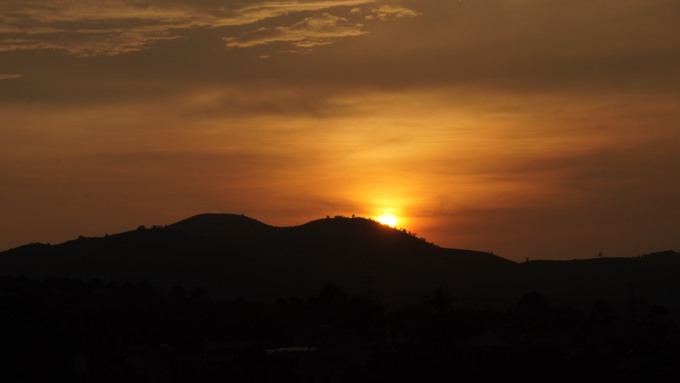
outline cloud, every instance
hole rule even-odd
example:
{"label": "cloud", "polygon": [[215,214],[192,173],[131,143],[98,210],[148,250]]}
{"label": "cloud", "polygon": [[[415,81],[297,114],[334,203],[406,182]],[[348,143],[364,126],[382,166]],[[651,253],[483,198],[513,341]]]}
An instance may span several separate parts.
{"label": "cloud", "polygon": [[[327,44],[338,38],[359,35],[358,25],[349,25],[345,20],[329,17],[327,11],[342,8],[350,9],[375,4],[377,0],[329,0],[307,1],[297,0],[220,2],[211,0],[197,1],[180,0],[163,2],[157,1],[113,0],[94,2],[79,0],[67,0],[56,2],[49,0],[37,0],[32,2],[6,1],[0,5],[0,52],[24,50],[63,50],[75,56],[112,56],[146,49],[155,42],[183,38],[187,30],[246,26],[291,15],[305,15],[304,20],[289,26],[273,26],[273,37],[263,37],[261,44],[238,43],[239,38],[232,38],[232,46],[246,46],[266,44],[270,38],[274,41],[290,41],[296,46],[310,47]],[[406,8],[379,5],[375,12],[381,20],[398,18],[410,14]]]}
{"label": "cloud", "polygon": [[23,77],[23,75],[19,74],[6,74],[0,73],[0,80],[18,79]]}
{"label": "cloud", "polygon": [[[433,0],[377,1],[235,1],[199,0],[192,2],[169,0],[149,3],[150,7],[140,9],[136,19],[130,19],[131,11],[114,13],[106,21],[100,14],[78,31],[56,33],[49,30],[73,30],[72,26],[35,15],[30,34],[0,35],[0,50],[39,49],[60,49],[49,57],[58,58],[44,71],[47,60],[36,60],[32,52],[0,53],[4,72],[20,71],[34,82],[23,81],[25,87],[0,94],[0,99],[34,99],[42,96],[40,91],[27,86],[44,87],[43,93],[63,101],[79,96],[73,87],[82,87],[85,100],[94,99],[91,78],[100,76],[112,79],[99,85],[99,95],[110,97],[122,94],[128,83],[145,90],[135,91],[135,97],[166,92],[168,87],[193,86],[197,84],[258,84],[266,82],[300,87],[332,86],[336,88],[422,89],[452,87],[525,92],[603,90],[677,92],[680,78],[676,69],[680,61],[680,34],[672,33],[677,28],[680,2],[664,0],[628,1],[601,0],[565,2],[493,0],[484,1],[444,2]],[[73,71],[73,64],[63,59],[64,49],[76,56],[111,55],[138,50],[139,54],[79,64],[83,70]],[[421,16],[382,22],[380,17],[410,14],[396,5],[418,12]],[[0,25],[14,24],[12,12],[3,12],[6,2],[0,2]],[[51,76],[49,86],[37,79],[63,70],[68,76]],[[308,52],[310,46],[314,55],[276,54],[280,52]],[[130,26],[125,33],[114,31],[124,25]],[[95,26],[110,31],[94,33]],[[58,81],[67,91],[56,91]]]}
{"label": "cloud", "polygon": [[327,13],[311,16],[306,18],[301,21],[290,26],[271,28],[262,28],[253,32],[237,38],[223,38],[228,48],[243,48],[279,42],[287,42],[298,48],[311,48],[317,46],[330,44],[336,40],[341,38],[359,36],[366,34],[368,32],[362,30],[362,24],[356,24],[349,21],[348,19]]}
{"label": "cloud", "polygon": [[157,7],[136,5],[132,2],[120,1],[108,1],[95,3],[71,0],[56,3],[44,0],[28,3],[10,1],[0,6],[3,16],[0,20],[0,51],[33,50],[63,50],[77,56],[115,55],[143,49],[153,42],[178,37],[172,30],[182,26],[189,26],[192,21],[192,16],[178,8],[165,6]]}
{"label": "cloud", "polygon": [[405,18],[415,17],[421,15],[421,13],[415,11],[401,6],[382,5],[375,8],[371,9],[369,14],[365,17],[366,20],[370,20],[377,19],[383,21]]}
{"label": "cloud", "polygon": [[400,6],[380,5],[369,7],[370,8],[353,7],[349,9],[348,18],[326,12],[304,18],[303,20],[288,26],[278,26],[271,28],[263,27],[236,37],[225,37],[226,46],[230,48],[246,48],[278,42],[286,42],[297,48],[311,48],[322,45],[328,45],[341,38],[352,37],[368,34],[369,32],[363,29],[363,23],[357,20],[356,15],[367,14],[363,18],[367,20],[373,20],[386,21],[409,17],[420,16],[419,12]]}

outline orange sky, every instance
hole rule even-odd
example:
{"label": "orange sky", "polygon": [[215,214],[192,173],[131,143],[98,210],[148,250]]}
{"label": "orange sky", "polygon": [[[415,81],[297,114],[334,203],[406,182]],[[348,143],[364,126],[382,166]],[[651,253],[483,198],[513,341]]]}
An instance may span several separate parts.
{"label": "orange sky", "polygon": [[680,249],[680,74],[680,2],[673,0],[415,0],[407,1],[339,0],[296,1],[144,0],[2,1],[0,12],[0,250],[31,242],[61,242],[82,235],[95,236],[132,229],[139,225],[168,224],[202,212],[243,213],[272,225],[289,226],[329,215],[398,216],[400,225],[441,246],[485,250],[513,260],[589,258],[597,255],[632,256],[657,250]]}

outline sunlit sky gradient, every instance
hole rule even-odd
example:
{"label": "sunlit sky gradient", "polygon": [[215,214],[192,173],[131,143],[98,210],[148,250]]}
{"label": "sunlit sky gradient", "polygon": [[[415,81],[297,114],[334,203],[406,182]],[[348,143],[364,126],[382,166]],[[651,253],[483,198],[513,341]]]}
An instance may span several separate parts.
{"label": "sunlit sky gradient", "polygon": [[399,225],[441,246],[489,251],[512,260],[591,258],[602,252],[607,256],[627,256],[680,247],[680,0],[409,0],[399,1],[347,0],[287,1],[232,0],[1,0],[0,5],[0,250],[35,241],[57,243],[83,235],[99,236],[145,225],[168,224],[202,212],[241,213],[277,226],[296,225],[328,215],[397,216]]}

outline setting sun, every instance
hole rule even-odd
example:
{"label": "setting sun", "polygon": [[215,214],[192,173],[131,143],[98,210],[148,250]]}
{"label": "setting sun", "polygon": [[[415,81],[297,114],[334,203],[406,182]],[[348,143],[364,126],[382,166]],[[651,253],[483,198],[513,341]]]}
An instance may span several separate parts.
{"label": "setting sun", "polygon": [[379,223],[392,227],[396,227],[397,222],[397,218],[394,216],[390,215],[386,215],[388,214],[377,217],[376,219]]}

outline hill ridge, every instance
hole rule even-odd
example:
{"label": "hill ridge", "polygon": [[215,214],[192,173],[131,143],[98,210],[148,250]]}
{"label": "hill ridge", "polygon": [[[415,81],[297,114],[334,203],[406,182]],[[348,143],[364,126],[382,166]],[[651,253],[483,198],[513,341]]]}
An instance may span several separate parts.
{"label": "hill ridge", "polygon": [[518,263],[487,252],[439,247],[404,231],[361,217],[338,217],[313,220],[301,225],[284,227],[272,226],[244,215],[208,213],[193,216],[170,225],[138,229],[100,237],[82,237],[55,245],[29,244],[0,253],[0,275],[38,278],[55,277],[132,281],[146,280],[161,288],[179,285],[204,287],[216,297],[267,300],[293,296],[306,297],[330,282],[351,294],[372,296],[388,306],[400,306],[419,301],[434,288],[446,288],[456,296],[460,305],[475,307],[501,307],[530,290],[540,290],[552,300],[576,306],[595,299],[625,302],[627,286],[635,285],[638,292],[653,301],[680,307],[680,282],[676,277],[680,272],[680,254],[671,250],[630,258],[596,258],[589,260],[554,262],[540,260]]}

